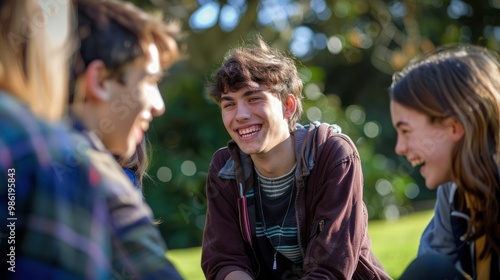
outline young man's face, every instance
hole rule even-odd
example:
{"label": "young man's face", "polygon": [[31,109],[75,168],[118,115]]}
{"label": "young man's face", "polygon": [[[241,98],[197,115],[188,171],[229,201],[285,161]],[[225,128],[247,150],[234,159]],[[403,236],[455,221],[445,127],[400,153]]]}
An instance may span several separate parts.
{"label": "young man's face", "polygon": [[[284,102],[281,101],[276,94],[271,93],[266,87],[260,86],[256,88],[245,87],[235,92],[229,92],[221,95],[221,102],[222,118],[226,129],[232,138],[243,152],[247,154],[258,154],[267,153],[284,141],[290,136],[287,120],[291,115],[295,109],[294,104],[292,109],[287,109]],[[290,94],[288,98],[294,98]]]}
{"label": "young man's face", "polygon": [[110,95],[107,104],[109,111],[107,118],[103,118],[100,125],[102,140],[106,147],[114,154],[127,158],[133,154],[137,145],[142,139],[150,124],[154,116],[158,116],[164,113],[165,106],[157,85],[158,82],[161,77],[161,70],[158,50],[154,44],[151,44],[149,49],[150,55],[148,59],[138,59],[126,67],[121,82],[116,79],[107,80],[105,86]]}

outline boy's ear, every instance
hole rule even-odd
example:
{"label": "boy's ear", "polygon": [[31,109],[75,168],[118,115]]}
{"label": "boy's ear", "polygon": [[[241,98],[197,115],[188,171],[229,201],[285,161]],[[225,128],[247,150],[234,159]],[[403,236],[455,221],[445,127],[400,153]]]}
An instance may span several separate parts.
{"label": "boy's ear", "polygon": [[85,86],[85,95],[88,101],[101,102],[109,100],[110,96],[110,92],[106,89],[105,84],[107,71],[104,63],[100,60],[94,60],[88,65],[86,69],[84,78]]}
{"label": "boy's ear", "polygon": [[284,102],[284,117],[286,118],[290,118],[295,112],[297,108],[297,101],[294,95],[290,94],[288,94],[287,97]]}

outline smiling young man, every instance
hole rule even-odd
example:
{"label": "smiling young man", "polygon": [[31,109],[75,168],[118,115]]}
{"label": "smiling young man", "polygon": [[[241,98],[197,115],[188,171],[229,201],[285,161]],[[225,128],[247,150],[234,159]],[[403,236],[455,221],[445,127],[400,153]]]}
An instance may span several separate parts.
{"label": "smiling young man", "polygon": [[303,85],[299,77],[293,59],[270,47],[258,36],[256,46],[234,49],[215,73],[208,94],[220,105],[223,123],[232,140],[213,155],[208,174],[206,187],[208,206],[202,246],[202,268],[207,279],[390,279],[371,251],[367,228],[368,220],[363,198],[363,178],[359,155],[352,141],[334,125],[314,123],[304,126],[296,124],[302,112],[301,93]]}
{"label": "smiling young man", "polygon": [[111,0],[75,0],[78,13],[78,34],[80,38],[80,47],[72,69],[73,74],[70,122],[81,138],[86,138],[90,147],[80,147],[80,151],[87,154],[108,183],[106,191],[106,200],[110,214],[110,226],[112,233],[113,277],[131,279],[181,279],[179,274],[165,256],[166,247],[158,229],[154,224],[150,208],[146,205],[115,159],[114,155],[127,158],[133,155],[137,146],[141,141],[153,118],[164,113],[164,104],[157,85],[163,70],[167,68],[178,58],[179,52],[176,38],[178,30],[177,26],[164,23],[129,3]]}

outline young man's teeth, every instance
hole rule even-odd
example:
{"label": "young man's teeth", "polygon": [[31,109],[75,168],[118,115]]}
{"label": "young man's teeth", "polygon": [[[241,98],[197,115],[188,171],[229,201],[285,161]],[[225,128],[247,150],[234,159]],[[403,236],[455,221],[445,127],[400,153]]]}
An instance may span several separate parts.
{"label": "young man's teeth", "polygon": [[249,128],[239,130],[239,134],[242,135],[250,134],[251,133],[259,131],[257,127],[251,127]]}

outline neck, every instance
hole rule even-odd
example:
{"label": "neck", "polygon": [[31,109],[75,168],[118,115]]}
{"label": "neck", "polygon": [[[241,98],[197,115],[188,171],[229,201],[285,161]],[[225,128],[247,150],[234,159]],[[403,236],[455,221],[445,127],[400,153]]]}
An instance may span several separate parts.
{"label": "neck", "polygon": [[295,143],[293,135],[292,135],[268,152],[264,154],[255,154],[251,155],[255,168],[264,176],[269,178],[273,178],[281,176],[289,172],[296,162],[295,153]]}

